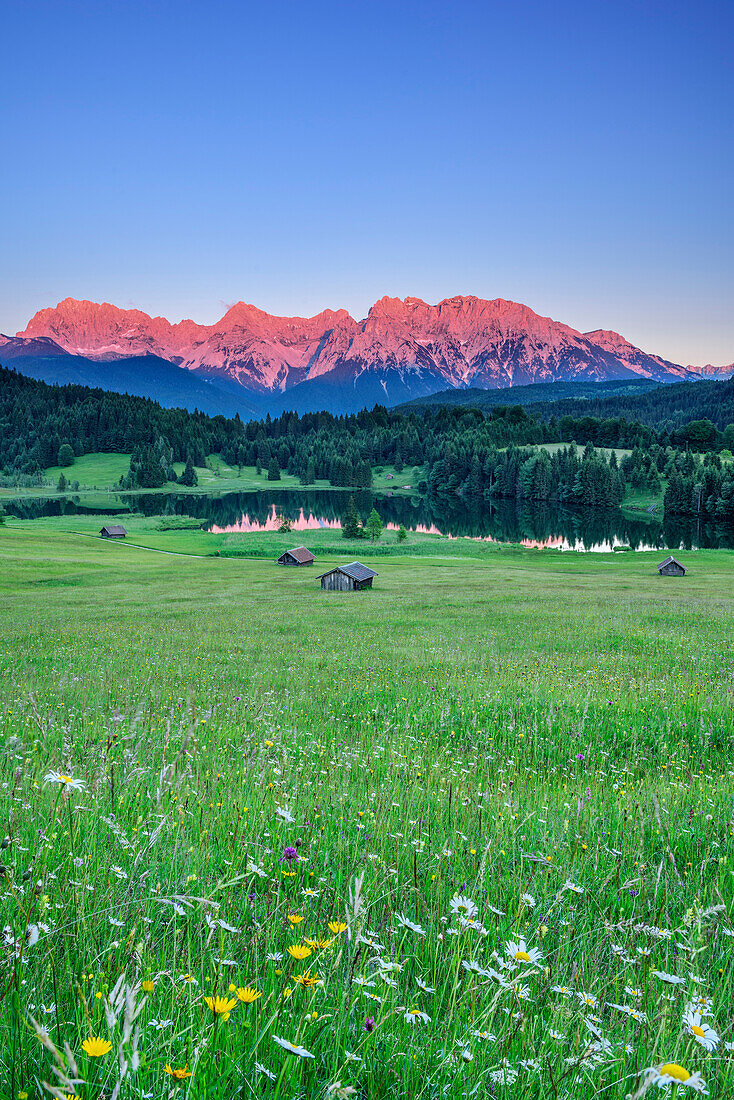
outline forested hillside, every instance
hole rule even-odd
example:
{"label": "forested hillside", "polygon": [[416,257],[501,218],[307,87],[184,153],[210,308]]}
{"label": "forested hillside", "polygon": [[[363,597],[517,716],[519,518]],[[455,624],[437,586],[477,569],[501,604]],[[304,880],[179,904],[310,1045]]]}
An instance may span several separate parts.
{"label": "forested hillside", "polygon": [[[4,484],[37,484],[42,470],[54,465],[70,465],[81,455],[106,451],[133,455],[121,488],[153,488],[176,479],[173,462],[185,462],[188,468],[178,479],[192,485],[193,465],[203,466],[209,454],[219,454],[229,466],[255,467],[276,482],[284,470],[308,486],[321,479],[341,487],[370,488],[374,469],[388,465],[398,474],[409,465],[421,492],[439,500],[462,495],[478,503],[497,498],[545,500],[600,506],[618,506],[628,488],[657,496],[668,482],[667,503],[671,511],[707,511],[729,517],[734,497],[729,447],[734,441],[734,424],[720,430],[709,420],[697,419],[670,432],[625,419],[561,416],[541,420],[519,406],[497,407],[487,417],[477,408],[441,407],[408,414],[378,406],[350,416],[286,413],[276,419],[249,422],[165,409],[151,401],[78,386],[49,386],[7,370],[0,370],[0,465]],[[712,383],[717,392],[734,392],[734,383]],[[621,458],[599,447],[628,449]],[[685,389],[706,394],[703,383]],[[583,452],[563,444],[585,444]]]}
{"label": "forested hillside", "polygon": [[501,391],[451,390],[412,402],[401,407],[403,411],[423,411],[441,406],[468,406],[487,412],[502,404],[532,405],[532,416],[546,421],[568,416],[575,419],[590,417],[605,420],[624,418],[670,434],[692,421],[708,419],[720,430],[734,423],[734,378],[726,381],[703,381],[658,385],[647,380],[638,380],[598,384],[558,383],[521,387]]}

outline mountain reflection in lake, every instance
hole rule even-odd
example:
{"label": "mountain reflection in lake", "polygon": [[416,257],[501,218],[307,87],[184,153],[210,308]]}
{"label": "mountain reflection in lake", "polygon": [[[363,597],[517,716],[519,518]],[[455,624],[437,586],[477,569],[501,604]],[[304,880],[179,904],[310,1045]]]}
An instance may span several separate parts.
{"label": "mountain reflection in lake", "polygon": [[[215,523],[208,524],[206,529],[214,533],[246,533],[256,531],[277,531],[281,523],[281,517],[286,513],[273,503],[264,521],[258,516],[243,514],[237,522],[221,526]],[[319,529],[330,529],[339,530],[341,525],[341,517],[317,515],[301,507],[296,515],[288,514],[292,530],[296,532]],[[443,534],[434,524],[427,526],[419,522],[411,525],[411,530],[427,534]],[[388,530],[397,530],[400,524],[388,521],[383,526]]]}
{"label": "mountain reflection in lake", "polygon": [[380,495],[367,491],[279,490],[214,496],[203,494],[161,494],[111,495],[106,508],[85,504],[83,495],[71,498],[24,499],[6,503],[8,513],[27,520],[47,515],[140,513],[146,516],[187,515],[199,518],[205,531],[239,533],[276,530],[280,515],[290,519],[294,533],[323,528],[337,530],[351,494],[363,518],[375,506],[389,531],[401,525],[411,531],[569,550],[607,551],[620,544],[637,549],[657,549],[734,548],[734,528],[722,524],[674,517],[661,521],[651,517],[637,519],[620,510],[572,509],[545,503],[527,503],[519,505],[512,501],[498,501],[475,509],[458,496],[447,504],[417,497]]}

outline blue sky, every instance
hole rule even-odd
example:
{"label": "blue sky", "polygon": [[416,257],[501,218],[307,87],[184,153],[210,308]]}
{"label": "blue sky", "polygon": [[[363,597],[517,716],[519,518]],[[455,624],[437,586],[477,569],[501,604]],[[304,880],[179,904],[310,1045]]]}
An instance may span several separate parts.
{"label": "blue sky", "polygon": [[333,3],[165,2],[33,2],[4,6],[0,178],[0,331],[16,332],[36,310],[67,296],[105,300],[169,317],[211,322],[239,298],[275,313],[305,315],[343,306],[359,317],[383,294],[438,300],[459,293],[511,298],[583,330],[613,327],[642,347],[681,362],[734,362],[734,96],[729,68],[734,9],[730,2],[587,0],[581,2]]}

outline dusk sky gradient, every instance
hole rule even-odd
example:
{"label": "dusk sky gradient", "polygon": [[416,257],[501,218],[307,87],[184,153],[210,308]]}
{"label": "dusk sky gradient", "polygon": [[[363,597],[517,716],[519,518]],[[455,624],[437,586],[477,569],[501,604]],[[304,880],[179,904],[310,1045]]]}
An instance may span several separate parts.
{"label": "dusk sky gradient", "polygon": [[273,313],[306,315],[344,306],[358,319],[384,294],[436,301],[457,294],[511,298],[580,329],[615,328],[638,346],[684,364],[734,362],[734,98],[731,61],[734,24],[733,3],[588,0],[582,2],[372,3],[76,2],[3,4],[0,202],[0,331],[13,334],[39,309],[70,295],[209,324],[240,298]]}

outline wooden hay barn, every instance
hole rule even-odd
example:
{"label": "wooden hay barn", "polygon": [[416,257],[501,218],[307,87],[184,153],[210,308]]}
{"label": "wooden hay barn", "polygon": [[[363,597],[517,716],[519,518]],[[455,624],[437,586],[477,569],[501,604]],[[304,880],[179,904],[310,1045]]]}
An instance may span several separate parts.
{"label": "wooden hay barn", "polygon": [[277,560],[277,564],[289,566],[297,566],[312,565],[315,559],[314,555],[304,546],[300,546],[284,552]]}
{"label": "wooden hay barn", "polygon": [[320,576],[322,590],[335,591],[358,591],[372,587],[373,577],[378,576],[377,572],[357,562],[337,567]]}
{"label": "wooden hay barn", "polygon": [[684,576],[686,571],[685,567],[673,557],[671,555],[658,565],[658,573],[662,576]]}
{"label": "wooden hay barn", "polygon": [[126,537],[127,532],[124,526],[120,525],[107,525],[100,529],[100,537],[110,539]]}

